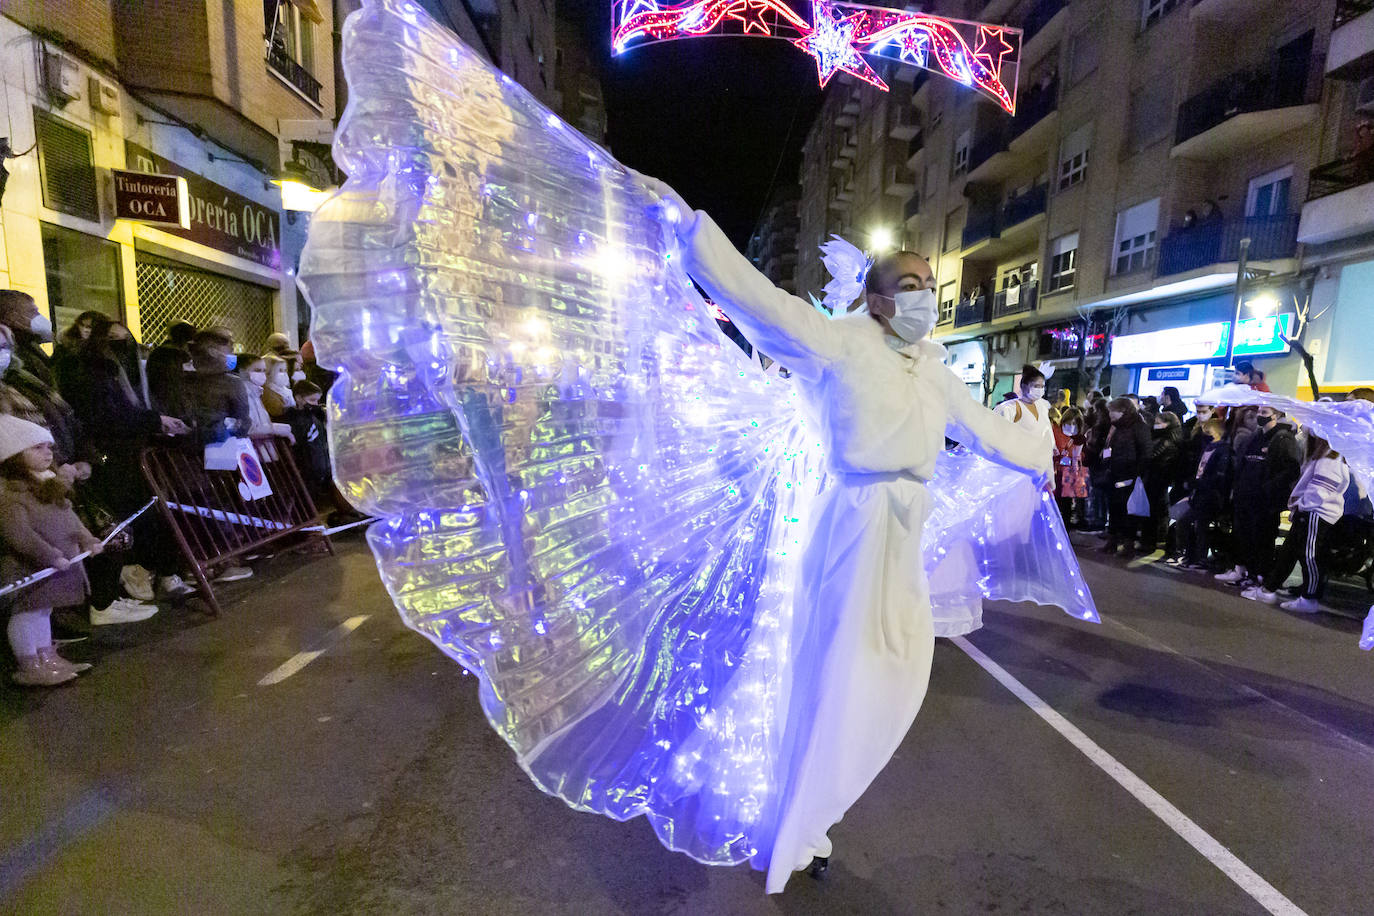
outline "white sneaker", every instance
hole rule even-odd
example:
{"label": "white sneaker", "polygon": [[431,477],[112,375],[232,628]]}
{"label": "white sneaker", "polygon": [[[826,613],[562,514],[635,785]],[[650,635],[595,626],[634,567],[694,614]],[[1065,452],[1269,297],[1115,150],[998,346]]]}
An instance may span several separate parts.
{"label": "white sneaker", "polygon": [[213,580],[216,582],[231,582],[243,580],[251,578],[254,574],[251,568],[238,566],[231,566],[226,568]]}
{"label": "white sneaker", "polygon": [[1280,607],[1291,612],[1309,614],[1318,613],[1327,609],[1318,601],[1304,597],[1299,597],[1288,601],[1283,602]]}
{"label": "white sneaker", "polygon": [[120,582],[126,592],[130,597],[144,602],[153,601],[155,597],[152,574],[146,569],[140,565],[125,565],[120,571]]}
{"label": "white sneaker", "polygon": [[1246,574],[1241,567],[1236,567],[1226,572],[1217,574],[1213,577],[1218,581],[1226,583],[1234,583],[1239,582],[1246,578]]}
{"label": "white sneaker", "polygon": [[1257,585],[1246,589],[1242,592],[1242,596],[1248,599],[1258,601],[1272,605],[1279,603],[1280,598],[1278,594],[1267,590],[1261,585]]}
{"label": "white sneaker", "polygon": [[194,593],[196,588],[188,584],[178,575],[158,577],[157,589],[170,599],[178,599]]}
{"label": "white sneaker", "polygon": [[118,598],[103,610],[90,608],[90,622],[92,626],[133,623],[145,620],[155,615],[159,609],[156,605],[146,604],[127,598]]}

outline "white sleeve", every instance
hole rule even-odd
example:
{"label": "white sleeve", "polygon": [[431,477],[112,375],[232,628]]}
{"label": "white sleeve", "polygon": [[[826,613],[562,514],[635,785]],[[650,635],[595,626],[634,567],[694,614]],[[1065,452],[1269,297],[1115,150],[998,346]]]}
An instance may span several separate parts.
{"label": "white sleeve", "polygon": [[986,458],[1000,464],[1032,474],[1047,474],[1052,472],[1053,438],[1047,428],[1034,430],[1012,422],[969,397],[965,384],[946,367],[942,367],[948,396],[949,411],[946,434]]}
{"label": "white sleeve", "polygon": [[804,378],[816,378],[827,365],[839,357],[842,348],[836,326],[808,303],[776,287],[738,252],[707,214],[698,212],[692,225],[682,238],[687,271],[740,329],[751,344]]}

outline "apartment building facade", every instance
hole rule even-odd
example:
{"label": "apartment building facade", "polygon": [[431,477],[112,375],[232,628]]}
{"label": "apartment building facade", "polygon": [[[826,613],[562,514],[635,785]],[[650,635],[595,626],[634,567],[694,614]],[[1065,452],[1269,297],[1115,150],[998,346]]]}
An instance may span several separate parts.
{"label": "apartment building facade", "polygon": [[764,208],[757,227],[746,245],[745,255],[775,285],[793,294],[797,294],[798,238],[800,219],[800,202],[798,185],[788,182],[779,185],[771,194]]}
{"label": "apartment building facade", "polygon": [[[936,335],[975,394],[990,399],[1009,389],[1022,363],[1048,361],[1062,373],[1052,385],[1155,391],[1170,383],[1195,394],[1220,378],[1244,239],[1246,272],[1237,347],[1264,367],[1274,390],[1295,392],[1305,375],[1278,332],[1304,332],[1320,353],[1327,320],[1340,323],[1340,308],[1304,324],[1334,298],[1359,299],[1359,243],[1329,254],[1325,287],[1306,264],[1298,227],[1316,168],[1339,158],[1354,140],[1364,66],[1356,37],[1333,43],[1370,7],[1364,0],[1241,3],[1225,0],[974,0],[936,4],[935,14],[1020,26],[1023,38],[1015,117],[949,79],[919,74],[908,95],[896,84],[884,105],[832,91],[809,138],[803,165],[802,286],[818,288],[826,279],[807,246],[835,227],[862,247],[877,224],[901,243],[929,256],[937,277],[941,319]],[[877,122],[910,132],[901,156],[915,187],[909,196],[880,205],[842,197],[845,130],[861,141],[880,132]],[[1361,370],[1345,357],[1332,357],[1329,381]],[[1326,207],[1368,213],[1348,198]],[[1328,49],[1342,57],[1328,67]],[[1338,230],[1359,235],[1360,224]]]}

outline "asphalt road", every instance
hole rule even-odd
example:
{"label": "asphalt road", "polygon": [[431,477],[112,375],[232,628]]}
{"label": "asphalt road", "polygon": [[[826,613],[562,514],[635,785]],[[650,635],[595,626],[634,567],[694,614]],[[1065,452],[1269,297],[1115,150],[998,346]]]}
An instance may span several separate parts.
{"label": "asphalt road", "polygon": [[[407,913],[1265,913],[1266,908],[955,644],[939,642],[927,704],[897,756],[832,835],[837,853],[826,881],[795,877],[784,896],[765,896],[762,875],[747,868],[707,868],[663,849],[642,820],[620,823],[570,810],[535,790],[479,713],[475,680],[398,622],[360,542],[331,559],[280,558],[228,592],[222,619],[170,609],[143,624],[104,629],[69,653],[98,665],[74,685],[42,693],[0,686],[0,911],[28,914]],[[1095,627],[1034,606],[995,605],[970,642],[1303,912],[1370,913],[1374,889],[1374,656],[1358,651],[1355,617],[1290,615],[1172,572],[1083,557],[1106,623]],[[281,668],[299,652],[325,650],[302,667]],[[1353,613],[1365,598],[1352,591],[1341,598]]]}

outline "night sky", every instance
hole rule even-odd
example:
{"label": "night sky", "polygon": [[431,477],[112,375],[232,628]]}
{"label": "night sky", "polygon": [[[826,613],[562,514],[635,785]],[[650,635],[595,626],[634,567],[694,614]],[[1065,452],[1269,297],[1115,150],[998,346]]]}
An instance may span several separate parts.
{"label": "night sky", "polygon": [[745,245],[763,208],[771,181],[796,183],[802,145],[821,100],[814,60],[784,41],[753,38],[709,38],[657,43],[634,48],[617,57],[610,57],[610,12],[608,0],[559,0],[559,16],[585,23],[588,44],[600,66],[608,113],[608,145],[622,163],[670,183],[692,206],[709,212],[740,248]]}

